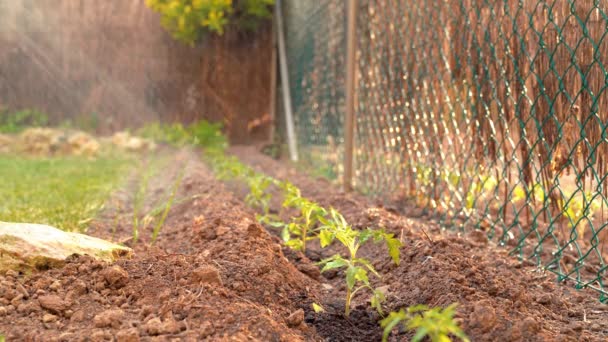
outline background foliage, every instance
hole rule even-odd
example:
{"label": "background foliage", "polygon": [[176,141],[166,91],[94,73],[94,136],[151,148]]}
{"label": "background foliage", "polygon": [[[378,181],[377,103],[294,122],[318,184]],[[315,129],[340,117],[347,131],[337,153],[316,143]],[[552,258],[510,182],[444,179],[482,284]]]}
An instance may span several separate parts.
{"label": "background foliage", "polygon": [[161,0],[146,0],[147,6],[161,14],[161,24],[166,29],[178,40],[192,45],[205,33],[210,32],[222,35],[228,25],[233,24],[239,29],[253,30],[261,20],[271,18],[271,9],[275,0]]}

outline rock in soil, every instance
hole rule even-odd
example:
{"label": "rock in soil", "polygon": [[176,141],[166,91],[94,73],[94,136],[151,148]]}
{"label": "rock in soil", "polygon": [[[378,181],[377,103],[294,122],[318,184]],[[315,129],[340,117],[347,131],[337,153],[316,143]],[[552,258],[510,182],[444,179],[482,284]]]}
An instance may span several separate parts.
{"label": "rock in soil", "polygon": [[28,272],[63,266],[67,258],[75,254],[80,255],[89,255],[100,260],[111,262],[116,260],[120,257],[129,257],[133,254],[131,249],[97,238],[82,234],[66,232],[50,226],[35,224],[0,222],[0,273],[5,273],[10,270]]}
{"label": "rock in soil", "polygon": [[69,304],[60,297],[56,295],[45,295],[47,296],[42,296],[38,298],[39,306],[55,314],[60,314],[69,308]]}
{"label": "rock in soil", "polygon": [[129,275],[124,269],[119,266],[113,266],[103,271],[103,277],[110,287],[116,288],[116,289],[124,287],[128,283],[129,279]]}
{"label": "rock in soil", "polygon": [[124,311],[119,309],[111,309],[102,312],[96,315],[93,320],[94,325],[98,328],[113,327],[118,327],[120,326],[125,315]]}
{"label": "rock in soil", "polygon": [[222,285],[221,277],[218,269],[212,266],[202,266],[192,272],[191,279],[192,283],[202,283],[207,284]]}
{"label": "rock in soil", "polygon": [[130,328],[132,329],[128,329],[122,330],[116,333],[116,341],[119,342],[139,342],[140,340],[140,335],[138,329],[134,328]]}
{"label": "rock in soil", "polygon": [[299,309],[289,315],[286,320],[288,326],[293,327],[297,327],[304,321],[305,315],[304,311],[303,309]]}

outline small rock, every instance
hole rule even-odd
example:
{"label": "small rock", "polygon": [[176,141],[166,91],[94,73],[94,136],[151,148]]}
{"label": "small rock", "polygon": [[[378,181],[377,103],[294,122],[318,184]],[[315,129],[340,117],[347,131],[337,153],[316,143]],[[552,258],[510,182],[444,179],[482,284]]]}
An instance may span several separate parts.
{"label": "small rock", "polygon": [[51,312],[56,314],[60,314],[64,311],[70,307],[63,299],[56,295],[45,295],[47,296],[42,296],[37,299],[41,307]]}
{"label": "small rock", "polygon": [[286,322],[289,327],[296,327],[300,325],[304,320],[305,316],[304,311],[303,309],[298,309],[292,313],[287,317]]}
{"label": "small rock", "polygon": [[553,300],[552,295],[548,293],[545,293],[536,298],[536,301],[540,304],[545,305],[550,304]]}
{"label": "small rock", "polygon": [[140,338],[138,330],[136,328],[132,328],[130,329],[122,330],[117,333],[116,334],[116,341],[119,342],[139,342]]}
{"label": "small rock", "polygon": [[253,223],[254,224],[250,224],[247,229],[247,234],[251,237],[261,237],[264,233],[264,229],[261,225]]}
{"label": "small rock", "polygon": [[97,329],[93,331],[90,336],[90,341],[94,342],[101,341],[111,340],[112,339],[112,335],[108,332],[98,329]]}
{"label": "small rock", "polygon": [[155,335],[170,334],[175,334],[181,331],[180,326],[172,317],[162,322],[160,318],[154,317],[147,322],[143,327],[145,331],[149,334],[155,336]]}
{"label": "small rock", "polygon": [[144,305],[141,310],[140,315],[143,318],[147,317],[149,315],[155,311],[154,307],[151,305]]}
{"label": "small rock", "polygon": [[23,298],[24,297],[23,294],[18,294],[18,295],[14,297],[11,301],[11,304],[14,306],[18,306]]}
{"label": "small rock", "polygon": [[225,226],[218,226],[216,230],[216,234],[217,236],[221,236],[224,235],[230,231],[230,228]]}
{"label": "small rock", "polygon": [[4,307],[0,307],[0,317],[6,316],[8,314],[8,310]]}
{"label": "small rock", "polygon": [[99,328],[112,327],[119,327],[121,324],[124,317],[124,311],[117,309],[110,309],[112,310],[107,310],[95,316],[93,320],[95,327]]}
{"label": "small rock", "polygon": [[221,277],[219,271],[215,267],[211,266],[202,266],[192,272],[191,279],[192,283],[200,283],[211,284],[222,285]]}
{"label": "small rock", "polygon": [[107,283],[112,287],[117,289],[123,287],[127,284],[129,280],[129,276],[127,272],[119,266],[112,266],[107,269],[103,272],[103,276]]}
{"label": "small rock", "polygon": [[521,327],[520,331],[524,332],[530,337],[534,336],[540,331],[540,327],[538,323],[534,318],[530,317],[526,317],[524,320],[519,323],[520,327]]}
{"label": "small rock", "polygon": [[482,301],[475,303],[473,312],[468,316],[472,326],[478,327],[481,331],[486,332],[491,330],[494,326],[496,322],[496,314],[494,309],[489,301]]}
{"label": "small rock", "polygon": [[62,287],[61,283],[58,281],[54,281],[49,287],[49,289],[56,292],[60,290]]}
{"label": "small rock", "polygon": [[[32,313],[30,312],[35,312],[39,310],[40,306],[35,302],[29,302],[27,303],[23,303],[18,306],[17,307],[17,312],[21,313],[26,315]],[[10,308],[15,306],[10,305],[12,306],[9,306],[9,314],[10,312]]]}
{"label": "small rock", "polygon": [[321,274],[319,268],[313,264],[297,264],[297,269],[301,272],[316,280],[320,280],[321,276]]}
{"label": "small rock", "polygon": [[87,291],[87,286],[85,282],[79,279],[72,283],[72,292],[73,290],[76,295],[84,295]]}
{"label": "small rock", "polygon": [[581,331],[583,330],[585,326],[583,322],[579,321],[573,321],[575,322],[571,322],[568,327],[573,330],[576,331]]}
{"label": "small rock", "polygon": [[50,314],[44,314],[42,318],[42,321],[45,323],[51,323],[57,321],[58,317],[58,316]]}
{"label": "small rock", "polygon": [[162,324],[161,319],[157,317],[151,319],[146,323],[145,324],[143,328],[150,335],[157,335],[161,334],[162,328],[161,329]]}
{"label": "small rock", "polygon": [[84,321],[87,317],[87,316],[84,310],[79,310],[72,314],[71,318],[69,319],[73,322],[80,322]]}
{"label": "small rock", "polygon": [[172,318],[171,318],[162,323],[162,333],[165,334],[174,334],[179,333],[181,329],[179,324]]}

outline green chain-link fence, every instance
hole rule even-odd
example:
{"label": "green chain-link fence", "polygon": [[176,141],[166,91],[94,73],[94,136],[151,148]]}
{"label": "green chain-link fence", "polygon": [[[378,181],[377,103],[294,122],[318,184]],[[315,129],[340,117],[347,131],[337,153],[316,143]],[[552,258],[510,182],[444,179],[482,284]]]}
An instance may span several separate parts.
{"label": "green chain-link fence", "polygon": [[[355,180],[358,190],[396,200],[407,200],[427,209],[447,227],[464,230],[479,229],[522,259],[527,259],[558,275],[559,280],[598,290],[602,301],[608,301],[607,279],[608,231],[605,227],[608,219],[608,131],[608,1],[602,0],[367,0],[358,2],[357,37]],[[328,167],[328,175],[340,176],[342,172],[345,64],[346,56],[346,2],[341,0],[311,1],[290,0],[285,2],[286,39],[298,144],[301,155]]]}

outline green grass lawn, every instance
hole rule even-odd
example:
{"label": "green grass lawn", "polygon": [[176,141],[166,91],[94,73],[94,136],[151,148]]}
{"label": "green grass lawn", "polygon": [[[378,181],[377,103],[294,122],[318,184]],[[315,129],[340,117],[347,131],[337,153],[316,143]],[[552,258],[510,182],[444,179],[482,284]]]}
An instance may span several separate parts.
{"label": "green grass lawn", "polygon": [[133,159],[123,155],[90,159],[84,157],[32,158],[9,155],[0,155],[0,221],[48,224],[69,231],[84,231],[88,223],[104,205],[111,191],[119,187],[126,178],[133,164]]}

